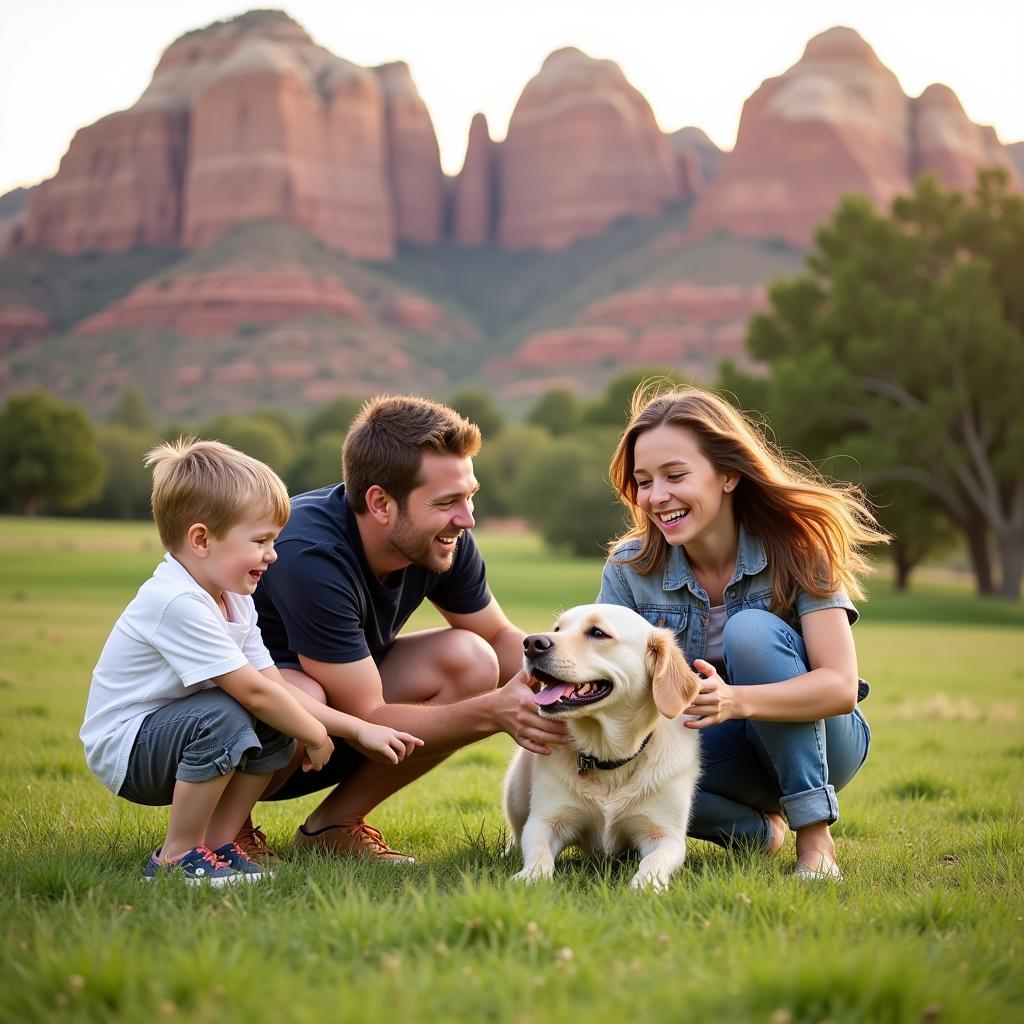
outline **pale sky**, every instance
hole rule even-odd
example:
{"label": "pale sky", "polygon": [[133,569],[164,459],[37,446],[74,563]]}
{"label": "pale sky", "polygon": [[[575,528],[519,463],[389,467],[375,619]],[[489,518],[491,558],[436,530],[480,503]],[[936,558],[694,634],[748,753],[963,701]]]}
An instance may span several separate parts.
{"label": "pale sky", "polygon": [[[486,113],[493,138],[503,139],[516,98],[550,52],[568,44],[620,64],[629,80],[647,97],[663,130],[696,124],[724,149],[733,147],[743,101],[767,78],[779,74],[798,60],[809,37],[838,23],[856,28],[899,79],[904,91],[915,96],[935,80],[953,87],[973,121],[994,125],[1003,143],[1024,140],[1024,2],[1018,0],[675,0],[520,0],[497,3],[486,0],[291,0],[281,5],[320,45],[355,63],[367,66],[405,59],[432,115],[447,173],[461,168],[470,118],[477,110]],[[131,106],[146,87],[162,51],[181,33],[245,11],[244,1],[191,0],[0,0],[0,193],[52,176],[75,131],[108,113]]]}

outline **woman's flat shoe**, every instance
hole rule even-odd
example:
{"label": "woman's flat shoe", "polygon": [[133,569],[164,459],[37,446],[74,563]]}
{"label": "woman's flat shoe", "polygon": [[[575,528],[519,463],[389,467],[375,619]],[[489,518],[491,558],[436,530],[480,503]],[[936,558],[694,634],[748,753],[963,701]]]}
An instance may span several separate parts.
{"label": "woman's flat shoe", "polygon": [[824,857],[816,868],[799,860],[793,875],[803,881],[821,881],[826,880],[843,881],[843,876],[837,864],[833,861],[825,862]]}

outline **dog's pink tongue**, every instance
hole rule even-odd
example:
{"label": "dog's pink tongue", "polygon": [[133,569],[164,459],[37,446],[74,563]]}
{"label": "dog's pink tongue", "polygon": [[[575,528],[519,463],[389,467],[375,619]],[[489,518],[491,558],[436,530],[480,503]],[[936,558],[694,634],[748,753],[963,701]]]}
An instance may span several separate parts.
{"label": "dog's pink tongue", "polygon": [[566,683],[561,683],[554,685],[545,685],[539,692],[534,695],[534,700],[537,705],[542,706],[553,704],[573,689],[572,684]]}

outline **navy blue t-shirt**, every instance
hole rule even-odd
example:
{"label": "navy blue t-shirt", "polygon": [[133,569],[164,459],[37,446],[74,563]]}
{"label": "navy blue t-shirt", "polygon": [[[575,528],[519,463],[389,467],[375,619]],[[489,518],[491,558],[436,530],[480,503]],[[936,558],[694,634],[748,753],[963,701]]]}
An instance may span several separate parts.
{"label": "navy blue t-shirt", "polygon": [[491,599],[482,558],[469,531],[461,534],[451,569],[440,574],[412,564],[381,581],[368,568],[355,517],[345,496],[343,483],[292,497],[292,514],[276,544],[278,559],[266,571],[254,595],[260,630],[275,662],[298,662],[298,655],[329,663],[349,663],[372,657],[378,664],[403,626],[425,598],[452,614],[468,614],[484,609]]}

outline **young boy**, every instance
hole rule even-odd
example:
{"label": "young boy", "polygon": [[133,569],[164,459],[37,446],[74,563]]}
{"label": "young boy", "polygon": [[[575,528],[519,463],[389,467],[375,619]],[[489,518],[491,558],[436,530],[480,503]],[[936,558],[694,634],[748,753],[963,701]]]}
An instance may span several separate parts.
{"label": "young boy", "polygon": [[274,542],[289,516],[289,498],[283,483],[269,467],[219,442],[183,439],[155,447],[145,458],[154,473],[152,501],[154,518],[167,555],[115,624],[94,671],[81,736],[90,768],[113,793],[139,804],[171,806],[166,837],[143,870],[147,880],[172,868],[191,882],[208,881],[215,885],[259,879],[270,872],[246,856],[233,840],[275,772],[291,762],[296,739],[305,745],[303,770],[319,770],[333,753],[332,735],[341,737],[371,758],[396,764],[423,741],[409,734],[334,711],[284,681],[262,642],[251,597],[265,569],[275,561]]}

